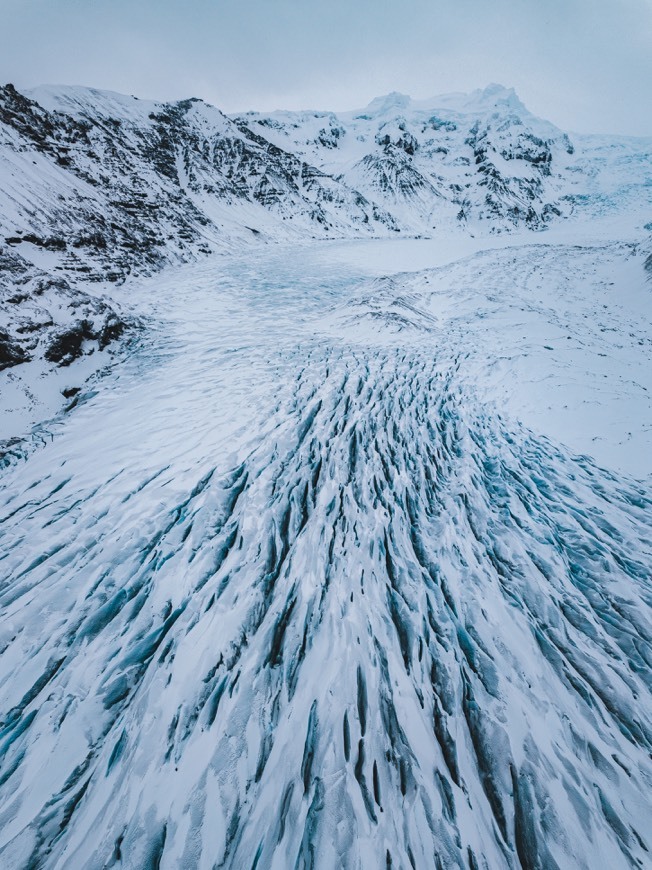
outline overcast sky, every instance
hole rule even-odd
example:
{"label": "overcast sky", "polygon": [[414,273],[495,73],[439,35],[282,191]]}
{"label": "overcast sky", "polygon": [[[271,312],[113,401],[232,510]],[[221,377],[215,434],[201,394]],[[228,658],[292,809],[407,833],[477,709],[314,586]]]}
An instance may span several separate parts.
{"label": "overcast sky", "polygon": [[45,83],[83,84],[161,100],[199,96],[230,112],[248,109],[311,108],[343,110],[364,106],[375,96],[396,90],[420,99],[449,91],[467,91],[494,82],[514,87],[529,109],[571,131],[652,135],[652,0],[266,0],[0,0],[0,83],[12,82],[19,88]]}

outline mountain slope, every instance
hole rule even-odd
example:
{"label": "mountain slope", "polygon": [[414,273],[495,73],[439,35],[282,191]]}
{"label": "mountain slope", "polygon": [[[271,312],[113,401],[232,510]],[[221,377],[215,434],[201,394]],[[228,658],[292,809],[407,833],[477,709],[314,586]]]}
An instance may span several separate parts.
{"label": "mountain slope", "polygon": [[198,99],[163,104],[85,88],[38,88],[23,96],[10,85],[0,89],[0,237],[30,258],[82,278],[111,281],[170,262],[187,260],[214,250],[225,251],[248,241],[392,234],[397,231],[429,235],[452,226],[490,232],[523,227],[541,229],[560,217],[581,209],[626,210],[627,201],[643,201],[652,170],[650,150],[645,141],[570,136],[528,112],[513,91],[495,85],[470,95],[450,95],[419,103],[396,93],[375,100],[363,111],[346,113],[280,112],[267,116],[251,113],[230,119]]}
{"label": "mountain slope", "polygon": [[[57,410],[57,390],[76,390],[92,372],[107,364],[120,336],[127,336],[126,319],[104,297],[130,274],[150,273],[166,265],[266,241],[393,233],[399,227],[392,216],[354,190],[252,132],[241,130],[218,110],[198,100],[161,104],[85,88],[40,88],[25,96],[10,85],[0,89],[0,354],[2,392],[12,404],[0,427],[0,440],[15,437],[46,414]],[[49,350],[65,331],[76,346],[72,355]],[[57,295],[25,292],[27,283],[62,287]],[[81,356],[85,358],[62,377],[53,370]],[[106,323],[89,326],[91,308]]]}
{"label": "mountain slope", "polygon": [[374,100],[364,110],[336,114],[325,112],[276,112],[266,115],[251,112],[235,118],[239,125],[259,131],[283,148],[293,150],[307,160],[348,183],[395,214],[410,230],[428,235],[459,223],[477,232],[483,229],[502,230],[523,226],[540,230],[561,216],[571,216],[575,210],[585,211],[588,205],[587,187],[622,193],[626,187],[637,187],[636,195],[629,200],[637,207],[651,196],[643,190],[652,175],[650,143],[644,140],[619,140],[615,137],[571,137],[551,124],[532,115],[512,90],[493,85],[471,94],[452,94],[417,102],[397,92]]}
{"label": "mountain slope", "polygon": [[[197,100],[160,104],[82,88],[38,89],[27,98],[8,86],[0,91],[1,169],[3,207],[0,231],[10,245],[35,245],[61,254],[59,265],[112,281],[134,268],[141,270],[222,247],[257,233],[275,236],[320,235],[367,232],[375,221],[393,222],[352,190],[253,133],[243,133],[218,110]],[[294,222],[288,230],[282,225],[285,220]]]}
{"label": "mountain slope", "polygon": [[333,172],[400,215],[411,228],[427,233],[452,219],[463,221],[491,220],[498,229],[523,224],[538,229],[561,212],[558,204],[559,188],[558,178],[573,147],[568,137],[552,125],[531,116],[512,91],[494,85],[469,97],[441,97],[419,104],[398,93],[374,100],[364,111],[343,114],[275,113],[267,118],[250,113],[238,120],[251,128],[264,129],[274,141],[297,149],[306,159]]}

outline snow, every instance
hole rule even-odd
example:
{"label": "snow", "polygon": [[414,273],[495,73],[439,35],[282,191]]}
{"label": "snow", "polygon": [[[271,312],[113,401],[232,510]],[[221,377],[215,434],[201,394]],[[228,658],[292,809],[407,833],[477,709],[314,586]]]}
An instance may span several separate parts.
{"label": "snow", "polygon": [[88,113],[105,118],[125,118],[133,122],[141,121],[158,108],[160,104],[115,92],[78,86],[50,85],[43,85],[25,91],[25,95],[49,111],[63,112],[74,116],[81,117]]}
{"label": "snow", "polygon": [[[430,238],[310,239],[302,226],[281,234],[273,215],[252,202],[222,200],[190,185],[189,165],[177,157],[177,177],[229,238],[219,252],[96,288],[117,310],[147,327],[140,338],[83,389],[75,409],[43,418],[15,448],[0,487],[0,865],[10,867],[432,867],[646,867],[650,852],[652,597],[652,348],[650,318],[648,160],[641,142],[608,143],[601,137],[567,158],[578,170],[555,181],[588,197],[545,232],[496,232],[501,222],[447,223]],[[107,100],[112,112],[136,112],[129,99],[57,88],[38,101],[87,107]],[[35,390],[82,382],[92,355],[67,368],[30,368]],[[516,109],[514,92],[494,87],[450,105]],[[398,94],[374,103],[382,115],[399,109],[409,127],[414,107]],[[20,366],[1,372],[4,409],[15,401],[6,390]],[[268,232],[264,245],[246,228],[257,213]]]}

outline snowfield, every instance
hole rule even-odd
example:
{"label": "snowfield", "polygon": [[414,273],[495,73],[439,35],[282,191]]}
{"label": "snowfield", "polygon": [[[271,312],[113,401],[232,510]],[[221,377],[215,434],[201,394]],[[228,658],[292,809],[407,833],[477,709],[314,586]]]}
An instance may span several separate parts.
{"label": "snowfield", "polygon": [[[14,225],[4,274],[7,302],[5,352],[30,354],[0,371],[5,444],[0,499],[0,863],[7,868],[535,868],[649,868],[652,845],[652,366],[649,161],[644,142],[596,140],[574,149],[576,201],[541,233],[546,197],[532,218],[508,227],[516,187],[502,198],[505,213],[481,216],[489,200],[471,196],[464,221],[442,207],[442,228],[430,238],[399,238],[383,221],[379,239],[345,228],[348,207],[424,222],[425,187],[396,207],[394,190],[377,199],[352,168],[337,174],[319,156],[355,134],[351,168],[373,147],[375,155],[424,173],[424,136],[447,135],[451,171],[463,116],[479,120],[472,149],[495,124],[494,101],[547,145],[540,191],[572,182],[554,163],[571,139],[530,115],[511,92],[489,90],[440,100],[437,132],[416,129],[435,111],[392,94],[349,118],[292,112],[244,120],[269,132],[268,145],[243,133],[244,121],[222,117],[222,138],[237,128],[255,154],[293,136],[285,153],[321,171],[320,189],[342,185],[337,232],[307,239],[305,206],[278,194],[305,229],[285,233],[272,207],[264,240],[237,222],[268,209],[258,198],[219,206],[240,229],[209,253],[172,246],[161,262],[123,252],[120,280],[110,280],[110,247],[97,256],[74,247],[74,261],[98,272],[77,274],[66,259],[73,249],[20,240]],[[125,97],[48,89],[31,95],[48,111],[88,112],[95,99],[99,116],[140,125],[144,116]],[[104,328],[120,328],[102,348]],[[165,218],[177,222],[180,199]],[[61,411],[53,396],[69,392]]]}

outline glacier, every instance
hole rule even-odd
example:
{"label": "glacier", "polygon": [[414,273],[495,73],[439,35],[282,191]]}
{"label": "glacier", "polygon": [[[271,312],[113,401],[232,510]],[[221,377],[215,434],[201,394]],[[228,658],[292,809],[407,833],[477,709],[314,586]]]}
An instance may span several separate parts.
{"label": "glacier", "polygon": [[[31,203],[0,173],[7,297],[6,334],[31,357],[0,370],[5,441],[0,502],[0,865],[12,868],[582,868],[650,867],[652,660],[652,377],[649,154],[643,141],[571,138],[530,116],[511,90],[490,88],[471,96],[454,95],[423,106],[393,94],[348,117],[293,112],[219,120],[221,138],[244,136],[245,145],[227,147],[252,165],[279,157],[296,184],[292,161],[316,168],[309,188],[339,192],[324,205],[330,226],[310,216],[306,190],[255,196],[227,187],[211,157],[189,205],[162,192],[152,218],[131,215],[141,233],[155,232],[160,209],[174,239],[161,246],[124,247],[117,229],[105,246],[72,245],[81,228],[66,200],[80,180],[42,151]],[[437,108],[443,136],[456,137],[465,116],[486,150],[496,112],[519,119],[550,151],[551,176],[539,172],[537,219],[513,218],[524,176],[491,208],[478,181],[461,221],[458,202],[441,202],[438,231],[424,237],[442,190],[378,188],[377,164],[359,166],[365,148],[400,175],[426,172],[421,118]],[[130,98],[79,89],[37,89],[25,111],[52,113],[121,120],[113,161],[156,186],[159,177],[136,163],[130,137],[145,143],[144,119],[163,111]],[[82,319],[92,324],[67,357],[47,359],[47,348]],[[2,159],[17,173],[29,153],[7,120]],[[348,136],[357,142],[337,173],[327,162]],[[213,126],[217,109],[185,107]],[[443,156],[479,148],[459,140]],[[224,223],[196,225],[197,210]],[[66,402],[38,398],[44,384]],[[85,191],[90,216],[104,209]],[[60,231],[64,246],[42,244]],[[50,170],[60,197],[48,194]],[[209,203],[208,183],[222,191]],[[574,170],[554,168],[569,157]]]}

